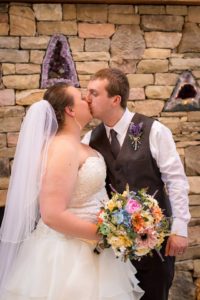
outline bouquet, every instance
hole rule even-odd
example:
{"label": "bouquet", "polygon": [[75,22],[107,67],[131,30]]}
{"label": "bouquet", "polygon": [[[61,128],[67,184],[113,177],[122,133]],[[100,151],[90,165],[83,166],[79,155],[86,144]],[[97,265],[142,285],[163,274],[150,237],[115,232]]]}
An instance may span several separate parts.
{"label": "bouquet", "polygon": [[142,189],[135,192],[129,190],[129,186],[127,185],[126,190],[121,194],[115,191],[112,192],[112,198],[105,203],[98,214],[98,224],[97,222],[98,233],[102,235],[102,241],[97,245],[96,252],[98,252],[100,248],[105,248],[112,247],[116,256],[121,258],[125,262],[127,258],[140,260],[143,255],[152,254],[153,249],[157,251],[161,258],[163,260],[159,250],[166,236],[169,235],[169,220],[164,215],[158,204],[157,200],[152,196],[147,193],[147,189]]}

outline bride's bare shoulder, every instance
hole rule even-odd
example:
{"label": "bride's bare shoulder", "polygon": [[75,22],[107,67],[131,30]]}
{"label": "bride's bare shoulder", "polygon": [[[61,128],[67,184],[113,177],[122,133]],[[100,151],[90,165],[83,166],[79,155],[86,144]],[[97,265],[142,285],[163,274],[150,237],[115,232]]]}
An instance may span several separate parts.
{"label": "bride's bare shoulder", "polygon": [[57,157],[60,153],[60,155],[69,153],[73,153],[79,148],[80,144],[80,142],[75,139],[74,138],[70,136],[66,137],[60,136],[55,136],[52,140],[49,146],[49,154],[53,155],[54,154],[56,153]]}

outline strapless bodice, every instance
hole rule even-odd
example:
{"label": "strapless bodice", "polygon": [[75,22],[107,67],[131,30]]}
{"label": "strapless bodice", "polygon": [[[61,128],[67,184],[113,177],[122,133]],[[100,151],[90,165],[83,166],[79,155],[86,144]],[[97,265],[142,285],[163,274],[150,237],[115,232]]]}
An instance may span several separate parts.
{"label": "strapless bodice", "polygon": [[105,189],[106,169],[104,160],[102,156],[96,156],[94,157],[88,157],[79,170],[78,174],[77,183],[74,194],[71,201],[69,205],[69,210],[80,217],[91,221],[96,223],[96,217],[97,213],[102,205],[102,204],[108,197]]}

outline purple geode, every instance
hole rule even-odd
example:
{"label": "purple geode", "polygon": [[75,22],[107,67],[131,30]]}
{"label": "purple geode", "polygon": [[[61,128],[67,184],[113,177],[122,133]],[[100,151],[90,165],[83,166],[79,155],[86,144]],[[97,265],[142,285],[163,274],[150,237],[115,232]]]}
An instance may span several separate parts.
{"label": "purple geode", "polygon": [[42,68],[42,73],[41,88],[47,88],[59,82],[67,82],[71,83],[74,87],[79,87],[79,84],[75,67],[70,51],[70,49],[66,37],[62,35],[53,35],[49,43],[43,63]]}

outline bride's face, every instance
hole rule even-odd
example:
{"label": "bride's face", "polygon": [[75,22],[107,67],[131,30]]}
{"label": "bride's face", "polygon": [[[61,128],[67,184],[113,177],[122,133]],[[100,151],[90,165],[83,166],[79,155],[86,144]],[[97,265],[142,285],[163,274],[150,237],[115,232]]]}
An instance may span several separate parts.
{"label": "bride's face", "polygon": [[88,103],[82,98],[81,93],[79,90],[73,87],[69,87],[69,91],[73,97],[74,101],[73,110],[74,111],[76,120],[79,122],[82,127],[83,127],[88,123],[91,121],[92,117],[92,115],[91,115]]}

